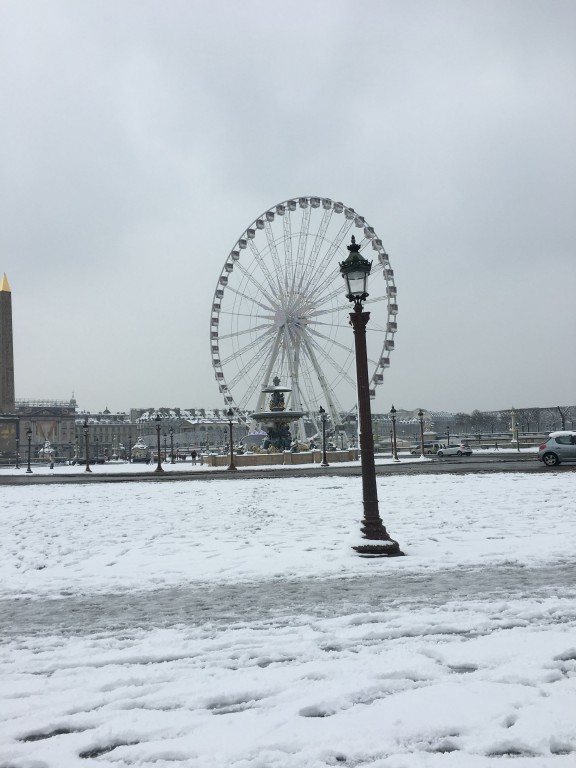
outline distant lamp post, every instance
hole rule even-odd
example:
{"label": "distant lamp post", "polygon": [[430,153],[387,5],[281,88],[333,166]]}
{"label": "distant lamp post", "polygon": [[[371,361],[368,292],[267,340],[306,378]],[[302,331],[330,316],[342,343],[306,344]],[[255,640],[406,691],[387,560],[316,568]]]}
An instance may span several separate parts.
{"label": "distant lamp post", "polygon": [[349,316],[354,331],[357,383],[364,516],[361,531],[368,543],[353,547],[358,554],[365,557],[385,557],[402,555],[398,543],[388,535],[379,513],[374,455],[374,441],[372,431],[366,337],[366,327],[371,313],[363,311],[363,303],[368,296],[367,283],[372,264],[360,255],[360,246],[352,235],[351,243],[348,247],[349,255],[340,265],[340,271],[346,285],[346,298],[354,304],[354,310]]}
{"label": "distant lamp post", "polygon": [[236,471],[237,469],[234,462],[233,434],[233,420],[234,412],[231,407],[227,412],[228,421],[229,427],[229,434],[230,456],[230,460],[229,464],[227,468],[229,470]]}
{"label": "distant lamp post", "polygon": [[395,461],[399,461],[397,449],[397,438],[396,415],[397,412],[393,404],[390,411],[392,423],[392,439],[391,437],[392,444],[391,449],[392,457]]}
{"label": "distant lamp post", "polygon": [[320,405],[319,410],[322,427],[322,461],[320,466],[324,467],[328,467],[329,465],[327,461],[326,448],[326,427],[327,415],[324,408]]}
{"label": "distant lamp post", "polygon": [[171,426],[169,430],[170,437],[171,453],[171,459],[170,463],[175,465],[174,448],[174,430],[172,426]]}
{"label": "distant lamp post", "polygon": [[19,421],[16,425],[16,436],[15,440],[16,444],[16,459],[15,468],[20,469],[19,457],[20,443],[20,424]]}
{"label": "distant lamp post", "polygon": [[166,461],[167,457],[167,436],[165,431],[163,434],[163,441],[164,447],[163,460]]}
{"label": "distant lamp post", "polygon": [[72,461],[72,444],[70,441],[68,444],[68,465],[71,465]]}
{"label": "distant lamp post", "polygon": [[421,458],[425,457],[424,444],[424,418],[423,420],[424,415],[422,409],[419,409],[418,414],[420,429],[420,436]]}
{"label": "distant lamp post", "polygon": [[446,429],[447,443],[447,447],[450,443],[450,429],[448,425]]}
{"label": "distant lamp post", "polygon": [[97,437],[95,438],[96,446],[96,463],[98,466],[99,460],[99,438]]}
{"label": "distant lamp post", "polygon": [[165,472],[162,466],[161,455],[161,444],[160,437],[161,423],[162,417],[158,412],[155,418],[156,425],[157,439],[157,466],[154,472],[161,473]]}
{"label": "distant lamp post", "polygon": [[32,431],[29,427],[26,433],[28,442],[27,463],[27,468],[26,473],[32,473],[31,466],[31,447]]}
{"label": "distant lamp post", "polygon": [[85,471],[91,472],[89,460],[89,430],[87,417],[83,424],[83,429],[85,441],[85,446],[86,464]]}
{"label": "distant lamp post", "polygon": [[128,438],[128,463],[131,463],[132,458],[131,454],[132,450],[132,440],[131,433],[129,433]]}

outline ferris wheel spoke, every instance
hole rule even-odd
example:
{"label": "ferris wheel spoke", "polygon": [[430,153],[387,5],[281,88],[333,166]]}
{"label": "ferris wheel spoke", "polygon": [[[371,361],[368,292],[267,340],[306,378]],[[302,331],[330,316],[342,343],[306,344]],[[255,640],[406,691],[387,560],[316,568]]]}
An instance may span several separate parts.
{"label": "ferris wheel spoke", "polygon": [[[249,402],[252,398],[255,391],[261,389],[263,378],[263,373],[269,363],[268,354],[264,354],[257,366],[253,366],[247,373],[246,377],[244,380],[244,391],[239,401],[239,406],[248,409]],[[257,410],[261,410],[262,406],[258,405]]]}
{"label": "ferris wheel spoke", "polygon": [[[270,252],[276,275],[277,285],[277,290],[282,291],[282,289],[287,290],[287,277],[285,271],[283,272],[270,222],[266,219],[264,226]],[[282,287],[282,281],[284,284]]]}
{"label": "ferris wheel spoke", "polygon": [[272,306],[276,303],[273,298],[260,282],[259,283],[251,272],[249,272],[239,261],[235,263],[239,270],[255,287],[270,303]]}
{"label": "ferris wheel spoke", "polygon": [[293,263],[292,242],[291,219],[290,209],[286,209],[283,219],[284,246],[286,255],[286,281],[292,286],[294,265]]}
{"label": "ferris wheel spoke", "polygon": [[302,284],[310,281],[311,276],[314,272],[320,251],[321,247],[324,242],[324,237],[333,213],[332,208],[325,210],[310,253],[310,256],[305,266],[299,281],[299,290],[302,290]]}
{"label": "ferris wheel spoke", "polygon": [[291,293],[294,293],[296,289],[296,283],[304,269],[306,248],[310,225],[311,209],[308,206],[302,209],[302,222],[299,234],[298,249],[294,274],[290,289]]}
{"label": "ferris wheel spoke", "polygon": [[[315,329],[308,328],[308,332],[312,334],[315,338],[319,338],[341,349],[351,356],[352,352],[352,344],[348,346]],[[328,352],[326,353],[328,358],[329,358]]]}
{"label": "ferris wheel spoke", "polygon": [[278,290],[278,285],[274,277],[273,272],[269,269],[264,256],[256,245],[253,238],[248,240],[249,246],[265,278],[269,288],[273,294],[276,294]]}
{"label": "ferris wheel spoke", "polygon": [[230,352],[227,357],[222,359],[220,363],[223,366],[233,362],[238,359],[241,360],[243,355],[258,346],[266,342],[268,337],[264,334],[257,338],[252,340],[243,346]]}
{"label": "ferris wheel spoke", "polygon": [[269,323],[263,324],[227,334],[223,334],[219,336],[219,341],[225,340],[231,338],[236,338],[248,334],[252,334],[258,331],[263,330],[267,330],[270,328],[270,324]]}
{"label": "ferris wheel spoke", "polygon": [[341,227],[334,240],[324,255],[318,266],[315,278],[315,282],[312,285],[312,293],[314,293],[318,286],[324,282],[326,272],[334,266],[334,255],[338,250],[353,224],[353,220],[349,219],[345,219]]}
{"label": "ferris wheel spoke", "polygon": [[[236,295],[240,299],[245,300],[265,310],[265,311],[274,312],[274,307],[266,305],[249,295],[231,286],[227,286],[226,290]],[[228,313],[232,315],[237,315],[238,313],[229,310]],[[221,308],[219,312],[224,312]]]}
{"label": "ferris wheel spoke", "polygon": [[[334,419],[338,411],[338,406],[335,394],[332,390],[328,383],[323,370],[319,364],[316,356],[312,340],[308,337],[304,335],[303,340],[308,355],[314,369],[322,391],[326,399],[327,408]],[[325,359],[328,356],[324,355]]]}
{"label": "ferris wheel spoke", "polygon": [[259,379],[260,371],[255,378],[259,383],[260,387],[260,392],[258,398],[256,410],[259,411],[264,408],[266,395],[261,390],[263,386],[267,386],[269,383],[276,364],[282,336],[280,329],[277,329],[276,335],[266,364],[259,369],[265,371]]}
{"label": "ferris wheel spoke", "polygon": [[325,360],[329,367],[336,372],[337,376],[345,381],[355,389],[356,387],[356,382],[352,376],[328,354],[325,351],[321,345],[314,339],[309,339],[309,343],[323,360]]}
{"label": "ferris wheel spoke", "polygon": [[[259,359],[263,358],[267,353],[267,348],[272,346],[272,339],[264,339],[256,351],[246,363],[240,367],[232,379],[229,383],[229,387],[234,386],[244,379],[254,367]],[[225,364],[223,360],[221,364]]]}

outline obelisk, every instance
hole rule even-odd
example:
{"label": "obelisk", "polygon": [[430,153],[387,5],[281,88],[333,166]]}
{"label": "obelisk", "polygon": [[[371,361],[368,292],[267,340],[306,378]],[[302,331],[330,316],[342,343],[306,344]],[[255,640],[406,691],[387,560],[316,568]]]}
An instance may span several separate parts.
{"label": "obelisk", "polygon": [[13,350],[12,309],[11,300],[11,291],[5,272],[0,285],[0,414],[15,414],[15,396]]}

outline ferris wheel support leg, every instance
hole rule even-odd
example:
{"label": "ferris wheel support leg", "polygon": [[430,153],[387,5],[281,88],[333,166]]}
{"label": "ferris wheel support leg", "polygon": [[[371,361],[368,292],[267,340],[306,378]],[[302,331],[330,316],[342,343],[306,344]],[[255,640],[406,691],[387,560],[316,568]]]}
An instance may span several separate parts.
{"label": "ferris wheel support leg", "polygon": [[354,312],[349,315],[354,333],[357,377],[361,460],[364,516],[361,529],[363,536],[369,543],[353,547],[358,554],[364,557],[387,557],[403,555],[397,542],[392,539],[387,532],[379,513],[374,456],[374,443],[372,431],[366,339],[366,327],[371,313],[362,311],[361,305],[357,304]]}

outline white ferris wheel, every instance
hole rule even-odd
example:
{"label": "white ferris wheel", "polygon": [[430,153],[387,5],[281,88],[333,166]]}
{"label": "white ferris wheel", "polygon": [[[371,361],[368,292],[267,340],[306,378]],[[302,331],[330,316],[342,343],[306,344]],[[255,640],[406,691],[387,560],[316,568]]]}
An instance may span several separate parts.
{"label": "white ferris wheel", "polygon": [[[356,405],[356,379],[353,333],[349,323],[350,304],[346,299],[338,263],[348,257],[347,244],[354,233],[363,256],[369,260],[374,258],[365,310],[371,313],[367,336],[371,398],[383,380],[385,368],[389,367],[397,324],[397,292],[388,255],[374,229],[352,207],[322,197],[301,197],[287,200],[274,206],[255,219],[241,235],[226,259],[219,277],[213,300],[210,323],[211,356],[216,379],[226,405],[240,413],[264,409],[266,400],[261,390],[277,376],[291,390],[286,403],[287,408],[306,412],[317,429],[319,423],[318,408],[324,407],[337,430],[342,423],[342,415]],[[300,422],[298,438],[305,442],[304,424]]]}

